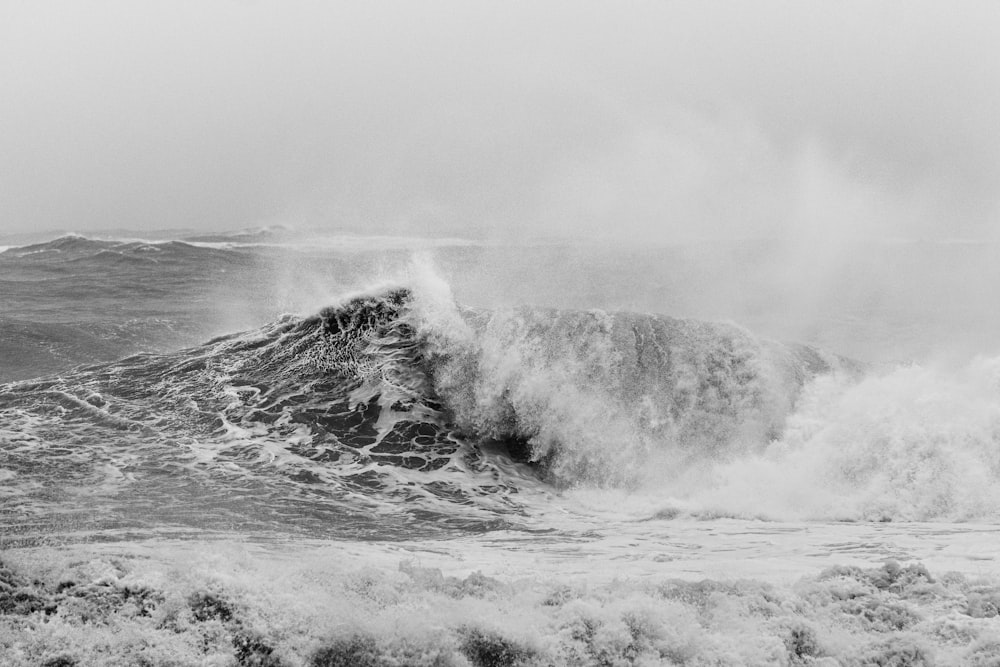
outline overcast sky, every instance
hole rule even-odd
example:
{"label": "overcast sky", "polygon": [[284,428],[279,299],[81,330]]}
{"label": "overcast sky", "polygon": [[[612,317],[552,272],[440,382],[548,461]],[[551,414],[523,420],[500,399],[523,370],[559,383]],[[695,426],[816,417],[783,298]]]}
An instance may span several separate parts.
{"label": "overcast sky", "polygon": [[499,237],[534,235],[672,240],[771,236],[951,238],[1000,236],[1000,2],[914,2],[442,2],[56,2],[0,0],[0,230],[155,228],[225,229],[279,223],[308,227]]}

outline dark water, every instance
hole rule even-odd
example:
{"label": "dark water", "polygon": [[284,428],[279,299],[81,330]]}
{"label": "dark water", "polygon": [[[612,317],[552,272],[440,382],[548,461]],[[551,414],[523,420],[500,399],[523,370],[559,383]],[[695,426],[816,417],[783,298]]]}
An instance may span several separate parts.
{"label": "dark water", "polygon": [[102,241],[67,236],[51,242],[19,247],[0,253],[2,328],[2,372],[4,380],[21,379],[66,370],[81,363],[119,358],[135,351],[177,347],[206,334],[220,298],[220,277],[225,277],[226,290],[253,289],[255,258],[246,251],[199,248],[179,242],[155,243]]}

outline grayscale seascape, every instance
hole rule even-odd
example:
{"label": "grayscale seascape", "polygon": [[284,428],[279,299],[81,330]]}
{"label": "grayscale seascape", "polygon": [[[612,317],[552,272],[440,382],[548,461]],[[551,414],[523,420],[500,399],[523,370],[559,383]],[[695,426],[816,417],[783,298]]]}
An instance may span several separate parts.
{"label": "grayscale seascape", "polygon": [[[997,4],[971,4],[961,20],[921,4],[906,12],[892,3],[725,6],[561,6],[418,3],[371,9],[259,2],[188,7],[11,8],[0,34],[0,79],[19,91],[0,167],[0,330],[0,667],[137,666],[1000,665],[1000,179],[1000,71]],[[73,57],[121,86],[84,90],[68,72]],[[385,49],[346,68],[339,57],[378,39]],[[819,15],[835,21],[850,49],[840,52]],[[25,59],[31,43],[60,46],[46,56]],[[819,82],[850,103],[832,111]],[[891,78],[889,51],[912,58]],[[900,28],[882,41],[865,31]],[[949,104],[913,93],[952,94]],[[910,37],[937,34],[936,48]],[[920,64],[947,63],[948,76]],[[739,72],[760,78],[750,91]]]}

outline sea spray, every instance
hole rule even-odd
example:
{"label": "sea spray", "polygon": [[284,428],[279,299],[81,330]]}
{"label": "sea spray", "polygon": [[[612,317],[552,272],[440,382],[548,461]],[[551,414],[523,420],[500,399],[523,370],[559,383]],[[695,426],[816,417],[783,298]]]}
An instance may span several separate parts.
{"label": "sea spray", "polygon": [[730,457],[734,451],[759,449],[779,434],[805,379],[830,367],[828,361],[815,352],[758,339],[735,326],[640,314],[522,308],[497,311],[466,311],[465,318],[475,333],[474,343],[463,342],[452,349],[433,347],[435,385],[462,429],[476,437],[516,443],[528,450],[528,458],[541,464],[554,481],[570,484],[632,485],[639,481],[648,457],[669,451],[677,467],[689,460]]}
{"label": "sea spray", "polygon": [[742,516],[762,514],[775,518],[882,520],[969,519],[1000,516],[1000,492],[996,491],[1000,472],[1000,359],[978,357],[959,369],[913,364],[872,372],[860,379],[840,374],[820,376],[806,386],[795,412],[789,416],[784,433],[760,454],[744,457],[716,467],[700,489],[688,488],[686,493],[703,507],[725,515]]}

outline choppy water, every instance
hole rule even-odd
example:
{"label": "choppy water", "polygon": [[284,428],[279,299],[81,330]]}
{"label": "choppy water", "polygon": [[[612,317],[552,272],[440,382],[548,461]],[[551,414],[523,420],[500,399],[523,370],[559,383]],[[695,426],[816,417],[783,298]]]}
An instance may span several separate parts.
{"label": "choppy water", "polygon": [[[865,293],[875,267],[921,268],[948,277],[980,262],[990,248],[905,245],[868,249],[830,291],[821,318],[797,301],[770,267],[774,251],[750,246],[617,250],[560,246],[506,247],[460,241],[343,237],[304,241],[263,233],[155,241],[68,237],[0,252],[0,474],[0,559],[13,569],[0,577],[0,650],[9,664],[363,664],[993,664],[1000,652],[997,520],[1000,516],[1000,359],[992,355],[976,296],[929,316],[918,307],[935,291],[899,280]],[[709,279],[721,267],[746,275],[739,290]],[[952,353],[928,362],[928,349]],[[934,346],[944,331],[951,346]]]}

